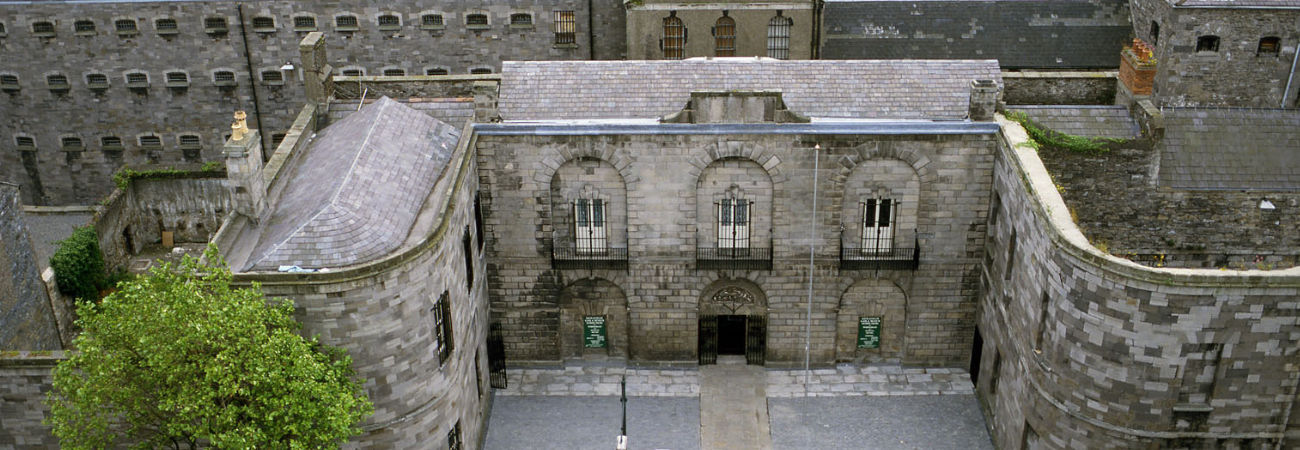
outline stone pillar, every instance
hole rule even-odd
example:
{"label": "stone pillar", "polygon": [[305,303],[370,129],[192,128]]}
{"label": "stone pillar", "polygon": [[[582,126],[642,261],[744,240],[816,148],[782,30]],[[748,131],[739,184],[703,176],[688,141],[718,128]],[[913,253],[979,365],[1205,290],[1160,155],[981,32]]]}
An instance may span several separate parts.
{"label": "stone pillar", "polygon": [[475,81],[472,88],[475,109],[474,118],[474,122],[483,123],[495,122],[500,120],[497,108],[498,93],[499,83],[492,81]]}
{"label": "stone pillar", "polygon": [[254,223],[258,223],[266,205],[266,182],[262,175],[263,163],[263,151],[258,130],[248,130],[244,122],[243,111],[236,112],[236,122],[232,127],[232,138],[224,144],[222,152],[225,158],[227,174],[227,186],[230,191],[234,212],[244,215]]}
{"label": "stone pillar", "polygon": [[992,121],[997,108],[999,88],[995,81],[990,79],[983,79],[981,80],[972,80],[971,87],[969,105],[969,118],[973,121]]}
{"label": "stone pillar", "polygon": [[299,46],[302,68],[304,75],[305,90],[308,101],[315,104],[319,111],[324,111],[329,98],[332,94],[332,85],[328,81],[333,69],[327,62],[325,41],[321,32],[311,32],[304,37]]}

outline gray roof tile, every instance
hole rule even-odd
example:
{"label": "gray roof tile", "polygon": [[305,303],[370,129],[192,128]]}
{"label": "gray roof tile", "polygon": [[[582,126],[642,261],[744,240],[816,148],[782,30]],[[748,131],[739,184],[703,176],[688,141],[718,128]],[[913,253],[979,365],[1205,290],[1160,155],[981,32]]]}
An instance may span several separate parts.
{"label": "gray roof tile", "polygon": [[1159,183],[1164,186],[1185,189],[1300,190],[1300,110],[1194,109],[1166,108],[1164,112],[1166,129],[1160,148],[1161,154]]}

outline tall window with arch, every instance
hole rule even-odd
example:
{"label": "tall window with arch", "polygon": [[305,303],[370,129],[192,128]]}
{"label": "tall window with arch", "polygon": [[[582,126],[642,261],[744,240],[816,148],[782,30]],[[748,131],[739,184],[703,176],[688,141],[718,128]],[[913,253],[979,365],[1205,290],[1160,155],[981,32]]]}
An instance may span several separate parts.
{"label": "tall window with arch", "polygon": [[722,57],[731,57],[736,55],[736,21],[728,15],[728,11],[724,10],[721,17],[716,21],[713,31],[715,39],[715,56]]}
{"label": "tall window with arch", "polygon": [[676,60],[684,58],[684,47],[687,37],[687,31],[681,19],[676,16],[676,11],[671,11],[669,16],[663,20],[663,37],[661,41],[661,48],[664,53],[664,59]]}
{"label": "tall window with arch", "polygon": [[745,198],[744,194],[737,186],[731,186],[726,193],[715,205],[717,213],[717,246],[721,249],[748,249],[750,245],[750,210],[753,202]]}
{"label": "tall window with arch", "polygon": [[597,255],[607,253],[608,243],[606,228],[607,223],[605,209],[607,204],[590,185],[583,187],[580,198],[573,199],[575,248],[578,254],[591,255]]}
{"label": "tall window with arch", "polygon": [[767,37],[767,56],[773,58],[784,60],[789,59],[789,46],[791,29],[793,21],[788,17],[783,16],[779,9],[775,16],[769,21]]}
{"label": "tall window with arch", "polygon": [[894,218],[899,205],[896,199],[877,197],[866,199],[861,203],[862,211],[862,222],[861,233],[862,253],[867,254],[886,254],[891,253],[894,247]]}

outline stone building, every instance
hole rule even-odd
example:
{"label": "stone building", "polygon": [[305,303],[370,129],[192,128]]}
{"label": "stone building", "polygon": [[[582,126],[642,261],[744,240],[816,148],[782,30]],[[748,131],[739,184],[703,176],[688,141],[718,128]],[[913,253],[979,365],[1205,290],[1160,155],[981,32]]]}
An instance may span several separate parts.
{"label": "stone building", "polygon": [[694,57],[762,56],[780,59],[813,59],[816,54],[814,35],[819,19],[815,12],[817,2],[809,0],[782,0],[767,2],[670,1],[662,0],[628,2],[627,9],[627,58],[634,60],[680,59]]}

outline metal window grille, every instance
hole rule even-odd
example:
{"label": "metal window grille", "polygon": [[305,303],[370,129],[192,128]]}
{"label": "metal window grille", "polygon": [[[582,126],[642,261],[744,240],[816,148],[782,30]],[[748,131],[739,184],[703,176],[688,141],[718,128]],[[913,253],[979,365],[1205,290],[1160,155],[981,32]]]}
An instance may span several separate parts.
{"label": "metal window grille", "polygon": [[275,28],[275,23],[274,18],[262,16],[254,17],[252,21],[252,27],[256,30],[270,30]]}
{"label": "metal window grille", "polygon": [[343,76],[364,76],[364,70],[360,69],[345,69],[341,72]]}
{"label": "metal window grille", "polygon": [[473,14],[468,14],[466,17],[466,25],[473,26],[485,26],[489,25],[488,21],[488,17],[486,14],[477,13]]}
{"label": "metal window grille", "polygon": [[15,138],[15,143],[17,147],[34,148],[35,144],[34,138],[30,137],[20,136]]}
{"label": "metal window grille", "polygon": [[168,72],[166,75],[166,79],[167,83],[188,83],[188,77],[186,73],[182,72]]}
{"label": "metal window grille", "polygon": [[440,363],[445,363],[450,356],[453,344],[450,319],[451,315],[449,304],[448,294],[445,290],[430,310],[433,323],[433,337],[437,340],[433,346],[438,355]]}
{"label": "metal window grille", "polygon": [[444,26],[444,17],[440,14],[426,14],[421,17],[421,23],[423,26],[436,27],[440,27]]}
{"label": "metal window grille", "polygon": [[399,16],[390,14],[386,14],[378,17],[377,21],[378,25],[381,30],[390,30],[399,29],[401,25]]}
{"label": "metal window grille", "polygon": [[233,72],[229,71],[218,71],[213,73],[213,77],[215,82],[231,82],[235,81],[235,76]]}
{"label": "metal window grille", "polygon": [[162,32],[168,32],[177,31],[179,27],[178,22],[174,19],[159,19],[155,21],[155,27],[157,31]]}
{"label": "metal window grille", "polygon": [[129,33],[138,31],[138,26],[135,20],[127,19],[122,19],[114,21],[115,27],[116,32],[125,32]]}
{"label": "metal window grille", "polygon": [[489,74],[493,73],[491,68],[474,68],[470,70],[470,74]]}
{"label": "metal window grille", "polygon": [[515,13],[510,16],[510,25],[533,25],[533,18],[531,14],[523,13]]}
{"label": "metal window grille", "polygon": [[41,22],[36,22],[32,24],[32,28],[34,33],[39,34],[51,34],[55,33],[55,28],[52,22],[47,22],[43,21]]}
{"label": "metal window grille", "polygon": [[80,33],[87,32],[92,32],[96,31],[96,27],[94,22],[89,20],[81,20],[74,22],[74,31]]}
{"label": "metal window grille", "polygon": [[717,248],[722,249],[748,249],[750,245],[750,207],[753,202],[742,198],[725,198],[714,204],[717,218]]}
{"label": "metal window grille", "polygon": [[225,31],[228,27],[227,22],[225,18],[217,17],[210,17],[205,19],[204,24],[205,28],[210,32],[214,32]]}
{"label": "metal window grille", "polygon": [[608,244],[606,228],[605,202],[601,199],[576,199],[574,203],[575,226],[574,230],[576,253],[583,255],[594,255],[603,254],[608,251]]}
{"label": "metal window grille", "polygon": [[665,59],[676,60],[684,58],[684,45],[686,41],[686,30],[681,19],[677,18],[674,11],[669,17],[664,19],[663,32],[663,39],[661,45]]}
{"label": "metal window grille", "polygon": [[95,73],[86,75],[86,80],[88,85],[92,87],[97,87],[106,86],[109,84],[109,80],[107,76],[103,74],[99,74]]}
{"label": "metal window grille", "polygon": [[121,149],[123,145],[121,138],[114,136],[107,136],[101,138],[101,146],[107,149]]}
{"label": "metal window grille", "polygon": [[463,444],[461,434],[461,429],[459,421],[458,421],[447,435],[448,445],[448,450],[463,450]]}
{"label": "metal window grille", "polygon": [[790,33],[792,22],[790,18],[782,16],[780,12],[769,21],[767,37],[767,49],[768,57],[785,60],[789,58],[789,47]]}
{"label": "metal window grille", "polygon": [[1220,39],[1216,36],[1201,36],[1197,38],[1196,52],[1206,51],[1204,52],[1218,52]]}
{"label": "metal window grille", "polygon": [[143,147],[156,148],[161,147],[162,143],[161,138],[157,136],[143,136],[139,138],[139,145]]}
{"label": "metal window grille", "polygon": [[405,69],[386,69],[382,72],[384,76],[405,76],[406,74]]}
{"label": "metal window grille", "polygon": [[1257,56],[1278,56],[1280,49],[1280,38],[1276,37],[1267,37],[1260,39],[1257,50]]}
{"label": "metal window grille", "polygon": [[715,55],[721,57],[726,57],[735,56],[735,51],[736,25],[735,20],[731,18],[724,12],[724,16],[721,17],[716,21],[714,29],[715,45]]}
{"label": "metal window grille", "polygon": [[142,73],[138,72],[134,72],[126,74],[126,81],[128,85],[146,85],[148,82],[148,78],[147,74]]}
{"label": "metal window grille", "polygon": [[430,68],[425,70],[426,75],[449,75],[449,70],[445,68]]}
{"label": "metal window grille", "polygon": [[555,44],[559,45],[576,44],[576,20],[574,11],[567,11],[555,11],[555,20],[554,24]]}
{"label": "metal window grille", "polygon": [[358,21],[356,17],[349,15],[336,17],[336,28],[355,29],[358,25]]}
{"label": "metal window grille", "polygon": [[178,140],[179,144],[182,148],[196,148],[200,147],[201,139],[196,135],[181,135]]}
{"label": "metal window grille", "polygon": [[274,70],[268,70],[261,73],[263,82],[268,83],[279,83],[283,82],[283,75],[281,72]]}
{"label": "metal window grille", "polygon": [[65,75],[57,74],[47,76],[47,82],[50,88],[66,88],[69,84],[68,78]]}
{"label": "metal window grille", "polygon": [[873,198],[861,203],[862,209],[861,252],[866,255],[887,255],[893,252],[894,244],[895,217],[899,202],[886,198],[877,199]]}
{"label": "metal window grille", "polygon": [[0,75],[0,85],[11,86],[17,86],[19,83],[19,78],[15,75],[4,74],[6,75]]}
{"label": "metal window grille", "polygon": [[80,149],[83,147],[83,143],[81,139],[76,137],[66,137],[61,139],[61,144],[64,149]]}
{"label": "metal window grille", "polygon": [[312,30],[316,29],[316,18],[309,16],[299,16],[293,18],[294,27],[297,29],[308,29]]}

